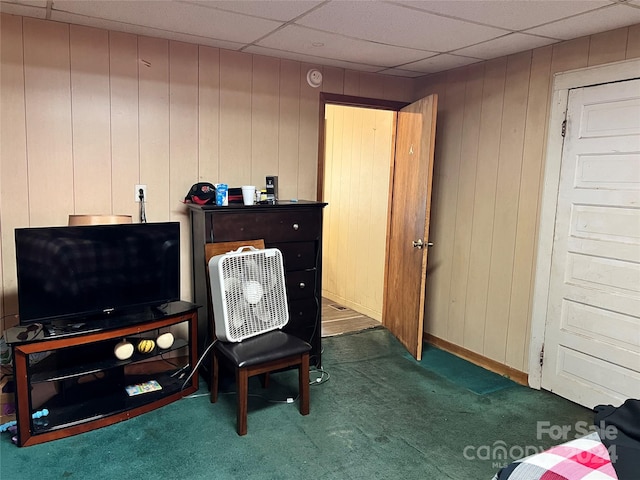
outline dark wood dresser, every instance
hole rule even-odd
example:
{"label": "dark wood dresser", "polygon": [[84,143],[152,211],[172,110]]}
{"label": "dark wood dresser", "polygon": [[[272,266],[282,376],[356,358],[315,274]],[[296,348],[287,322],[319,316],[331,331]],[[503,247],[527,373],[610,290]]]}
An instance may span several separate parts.
{"label": "dark wood dresser", "polygon": [[273,205],[255,205],[231,204],[227,206],[199,205],[188,204],[191,219],[194,302],[200,305],[198,323],[198,353],[200,357],[212,339],[212,331],[207,304],[208,286],[206,276],[205,243],[263,239],[267,248],[278,248],[283,255],[290,319],[284,330],[312,344],[310,364],[321,367],[321,301],[323,208],[328,204],[303,200],[296,202],[280,201]]}

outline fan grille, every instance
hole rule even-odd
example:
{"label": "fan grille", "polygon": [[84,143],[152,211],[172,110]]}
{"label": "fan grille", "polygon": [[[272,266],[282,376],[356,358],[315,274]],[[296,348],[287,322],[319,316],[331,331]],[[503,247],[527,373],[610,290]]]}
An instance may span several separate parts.
{"label": "fan grille", "polygon": [[284,272],[281,252],[277,248],[227,254],[214,258],[211,274],[217,276],[218,281],[212,284],[212,298],[214,305],[216,332],[219,338],[229,341],[239,341],[272,330],[283,327],[288,322],[288,313]]}

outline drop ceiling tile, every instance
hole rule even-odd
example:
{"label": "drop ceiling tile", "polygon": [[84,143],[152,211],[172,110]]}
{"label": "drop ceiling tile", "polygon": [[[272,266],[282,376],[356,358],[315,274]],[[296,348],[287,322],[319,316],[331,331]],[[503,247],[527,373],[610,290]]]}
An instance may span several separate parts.
{"label": "drop ceiling tile", "polygon": [[481,58],[487,60],[519,52],[530,50],[558,42],[558,40],[518,33],[512,33],[497,39],[492,40],[476,45],[457,50],[453,53],[472,57]]}
{"label": "drop ceiling tile", "polygon": [[241,1],[235,0],[177,0],[188,3],[200,5],[211,8],[215,8],[257,17],[264,18],[286,22],[292,20],[307,11],[324,2],[316,0],[298,0],[294,1],[288,0],[269,0],[268,3],[264,0],[245,0]]}
{"label": "drop ceiling tile", "polygon": [[284,51],[257,46],[251,46],[242,51],[249,53],[297,61],[304,63],[316,63],[320,66],[321,65],[368,72],[374,73],[380,71],[380,67],[332,59],[316,57],[305,54]]}
{"label": "drop ceiling tile", "polygon": [[616,4],[616,5],[604,8],[567,19],[558,21],[547,25],[527,30],[527,33],[529,33],[567,40],[579,37],[640,23],[640,8],[636,8],[625,4]]}
{"label": "drop ceiling tile", "polygon": [[481,59],[460,56],[448,54],[441,54],[430,58],[416,62],[402,65],[403,69],[420,72],[424,74],[434,73],[476,63],[481,61]]}
{"label": "drop ceiling tile", "polygon": [[257,39],[281,25],[281,23],[270,20],[256,18],[190,4],[162,1],[129,1],[117,0],[104,2],[56,0],[53,5],[54,10],[127,23],[195,36],[226,40],[232,42],[248,43]]}
{"label": "drop ceiling tile", "polygon": [[7,14],[28,16],[31,17],[43,19],[46,18],[46,8],[40,6],[28,5],[21,2],[20,4],[12,2],[2,2],[0,5],[0,11]]}
{"label": "drop ceiling tile", "polygon": [[490,39],[505,34],[504,30],[437,16],[422,11],[381,2],[347,0],[329,3],[297,20],[297,24],[325,31],[385,44],[442,52],[451,50]]}
{"label": "drop ceiling tile", "polygon": [[46,8],[47,2],[47,0],[9,0],[11,4],[12,3],[30,6],[35,7]]}
{"label": "drop ceiling tile", "polygon": [[361,63],[383,67],[390,67],[419,60],[436,54],[427,51],[384,45],[346,37],[334,34],[306,28],[294,25],[290,25],[279,30],[259,41],[256,45],[277,50],[287,51],[329,59],[333,59],[357,63]]}
{"label": "drop ceiling tile", "polygon": [[573,0],[569,1],[545,0],[528,1],[524,0],[488,0],[428,1],[412,0],[414,1],[402,1],[398,3],[431,12],[512,30],[519,30],[539,25],[562,18],[578,14],[613,3],[608,0]]}
{"label": "drop ceiling tile", "polygon": [[386,69],[380,70],[375,73],[377,73],[402,77],[411,78],[415,78],[426,75],[421,72],[417,72],[395,68],[390,69]]}
{"label": "drop ceiling tile", "polygon": [[246,44],[213,39],[207,37],[203,37],[140,26],[100,19],[67,13],[52,11],[51,16],[51,20],[73,24],[82,25],[109,30],[160,38],[232,50],[238,50]]}

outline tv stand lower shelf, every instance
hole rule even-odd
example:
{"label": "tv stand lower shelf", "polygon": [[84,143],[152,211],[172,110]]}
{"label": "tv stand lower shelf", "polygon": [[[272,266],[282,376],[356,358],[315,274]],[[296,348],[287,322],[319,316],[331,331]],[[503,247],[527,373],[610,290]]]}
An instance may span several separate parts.
{"label": "tv stand lower shelf", "polygon": [[[119,327],[65,336],[49,336],[41,340],[12,344],[16,390],[18,446],[29,446],[82,433],[126,420],[166,405],[198,390],[197,372],[184,384],[197,362],[197,306],[186,302],[178,302],[178,306],[169,314]],[[130,358],[120,361],[114,354],[114,346],[125,338],[135,346],[142,339],[156,339],[160,333],[174,332],[174,343],[164,350],[156,346],[150,353],[140,353],[136,350]],[[134,395],[127,393],[126,387],[156,381],[161,388]],[[46,415],[36,418],[39,412],[46,411]]]}

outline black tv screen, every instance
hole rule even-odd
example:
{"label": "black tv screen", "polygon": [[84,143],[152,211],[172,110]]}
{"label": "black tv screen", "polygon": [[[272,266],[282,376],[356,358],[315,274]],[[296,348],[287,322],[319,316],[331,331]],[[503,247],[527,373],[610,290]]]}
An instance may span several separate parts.
{"label": "black tv screen", "polygon": [[157,223],[21,228],[15,230],[19,316],[20,324],[39,323],[91,318],[129,311],[137,307],[155,306],[180,299],[180,224],[176,222]]}

